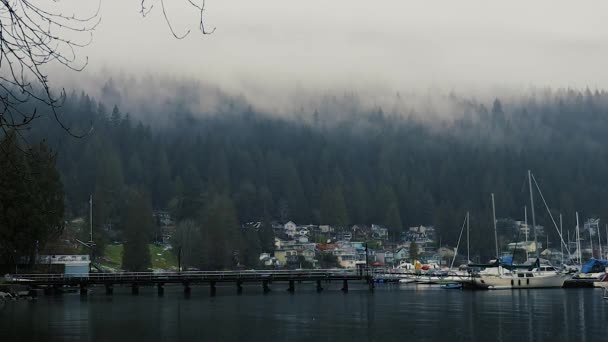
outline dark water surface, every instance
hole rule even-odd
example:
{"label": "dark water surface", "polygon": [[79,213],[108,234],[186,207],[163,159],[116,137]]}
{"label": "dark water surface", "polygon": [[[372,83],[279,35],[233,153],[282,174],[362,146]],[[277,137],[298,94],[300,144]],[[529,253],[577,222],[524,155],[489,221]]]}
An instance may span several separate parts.
{"label": "dark water surface", "polygon": [[193,287],[191,296],[186,299],[179,288],[166,287],[165,297],[157,297],[155,288],[141,288],[139,296],[132,296],[128,288],[115,288],[113,296],[106,296],[103,288],[95,289],[85,298],[75,294],[41,297],[34,301],[10,302],[0,307],[0,341],[51,341],[64,340],[87,341],[164,341],[185,340],[208,341],[489,341],[608,341],[608,301],[603,300],[600,289],[505,290],[477,292],[442,289],[425,285],[379,285],[373,294],[353,284],[348,294],[342,294],[334,283],[319,294],[315,292],[313,284],[297,284],[295,294],[286,293],[286,284],[273,284],[273,291],[264,296],[259,286],[245,286],[243,295],[237,297],[235,287],[218,287],[217,297],[208,297],[208,287]]}

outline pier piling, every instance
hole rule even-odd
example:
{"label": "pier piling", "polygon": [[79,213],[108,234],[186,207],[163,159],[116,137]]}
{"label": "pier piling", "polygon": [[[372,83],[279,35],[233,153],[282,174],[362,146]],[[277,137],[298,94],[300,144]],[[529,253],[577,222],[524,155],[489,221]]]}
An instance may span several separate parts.
{"label": "pier piling", "polygon": [[323,291],[323,288],[321,284],[321,280],[317,280],[316,283],[316,291],[320,293],[321,292]]}
{"label": "pier piling", "polygon": [[139,293],[139,288],[138,284],[133,283],[131,287],[131,291],[132,295],[138,295]]}
{"label": "pier piling", "polygon": [[343,282],[343,286],[341,290],[342,292],[347,293],[349,289],[348,286],[348,280],[344,279]]}
{"label": "pier piling", "polygon": [[268,280],[263,280],[262,283],[263,291],[265,294],[271,291],[270,290],[270,289],[268,285],[269,284]]}
{"label": "pier piling", "polygon": [[210,281],[210,296],[212,296],[212,297],[216,295],[216,282],[214,281]]}
{"label": "pier piling", "polygon": [[288,292],[293,293],[295,292],[295,284],[294,280],[289,280],[289,286],[287,290]]}

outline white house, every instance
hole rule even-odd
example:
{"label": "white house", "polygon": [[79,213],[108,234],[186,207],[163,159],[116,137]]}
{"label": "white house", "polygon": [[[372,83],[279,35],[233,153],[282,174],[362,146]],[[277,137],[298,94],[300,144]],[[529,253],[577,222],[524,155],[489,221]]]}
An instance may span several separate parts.
{"label": "white house", "polygon": [[297,227],[295,223],[291,221],[288,222],[284,224],[284,231],[287,235],[291,237],[295,236],[297,229]]}
{"label": "white house", "polygon": [[328,233],[333,232],[333,228],[329,225],[320,225],[319,228],[320,232],[323,233]]}

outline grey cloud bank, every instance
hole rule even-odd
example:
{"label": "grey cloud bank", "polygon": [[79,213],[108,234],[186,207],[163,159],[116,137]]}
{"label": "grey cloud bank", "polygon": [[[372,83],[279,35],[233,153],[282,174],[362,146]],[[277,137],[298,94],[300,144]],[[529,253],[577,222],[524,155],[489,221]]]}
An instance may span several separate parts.
{"label": "grey cloud bank", "polygon": [[110,73],[140,76],[147,74],[168,75],[175,79],[185,78],[215,85],[229,92],[252,98],[272,96],[278,92],[291,96],[297,92],[322,93],[328,90],[366,92],[391,96],[398,91],[423,91],[431,87],[471,94],[492,93],[494,88],[525,89],[531,87],[608,88],[608,73],[602,72],[608,56],[608,1],[492,1],[470,0],[453,1],[335,0],[286,1],[282,0],[207,0],[205,17],[208,27],[218,27],[215,35],[203,36],[197,30],[198,13],[184,1],[166,1],[168,14],[177,33],[192,29],[191,35],[182,40],[173,39],[158,7],[145,19],[139,13],[139,1],[115,1],[102,1],[102,22],[95,33],[94,42],[80,53],[89,56],[89,65],[85,74],[64,74],[58,77],[75,81]]}

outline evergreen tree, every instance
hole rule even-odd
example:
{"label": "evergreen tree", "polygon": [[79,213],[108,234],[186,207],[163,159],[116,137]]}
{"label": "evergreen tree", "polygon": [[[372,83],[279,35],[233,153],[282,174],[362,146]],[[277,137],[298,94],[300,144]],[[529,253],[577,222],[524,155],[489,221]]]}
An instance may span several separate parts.
{"label": "evergreen tree", "polygon": [[132,271],[147,271],[151,266],[149,246],[151,239],[151,234],[155,225],[152,209],[149,198],[143,194],[133,191],[129,198],[123,223],[124,236],[125,240],[122,258],[122,266],[125,270]]}
{"label": "evergreen tree", "polygon": [[36,254],[51,239],[58,236],[63,231],[64,200],[63,195],[63,187],[58,172],[55,167],[56,160],[44,143],[27,148],[22,147],[15,132],[9,131],[0,142],[0,264],[9,265],[8,271],[13,272],[14,268],[9,266],[18,263],[20,258],[33,265]]}
{"label": "evergreen tree", "polygon": [[384,222],[387,226],[389,230],[389,237],[394,241],[398,241],[401,235],[402,229],[403,231],[402,223],[398,208],[396,203],[392,203],[394,204],[390,205],[387,211]]}
{"label": "evergreen tree", "polygon": [[[94,257],[103,256],[105,252],[105,247],[110,239],[115,239],[120,228],[119,222],[121,221],[120,212],[120,208],[124,204],[122,200],[123,196],[124,180],[121,161],[118,157],[118,153],[114,154],[111,149],[107,149],[100,157],[97,164],[97,172],[93,197],[93,239],[95,244],[94,251]],[[85,230],[83,238],[86,242],[90,239],[89,230]]]}
{"label": "evergreen tree", "polygon": [[239,260],[237,260],[240,266],[244,266],[248,268],[256,268],[260,265],[259,257],[262,252],[261,242],[258,233],[251,227],[243,231],[242,236],[243,241],[241,250],[239,254]]}
{"label": "evergreen tree", "polygon": [[202,259],[201,236],[201,229],[194,220],[186,220],[178,222],[175,233],[171,240],[172,246],[172,250],[178,258],[181,258],[181,264],[182,268],[193,267],[197,267]]}
{"label": "evergreen tree", "polygon": [[258,232],[258,235],[262,252],[270,252],[274,250],[274,246],[275,240],[274,232],[268,216],[266,216],[262,222],[261,226]]}
{"label": "evergreen tree", "polygon": [[239,226],[236,215],[236,211],[230,198],[225,195],[216,195],[211,197],[211,201],[207,208],[202,212],[201,237],[202,258],[199,263],[201,269],[212,270],[219,270],[233,267],[237,264],[236,256],[242,252],[242,243]]}
{"label": "evergreen tree", "polygon": [[419,250],[418,246],[415,241],[412,241],[410,244],[409,252],[410,260],[412,263],[419,258]]}
{"label": "evergreen tree", "polygon": [[349,223],[345,201],[341,188],[340,187],[326,189],[321,196],[321,223],[343,228]]}
{"label": "evergreen tree", "polygon": [[172,193],[171,174],[168,159],[163,150],[158,156],[156,167],[154,186],[153,188],[154,192],[154,196],[157,207],[164,208],[172,197]]}

